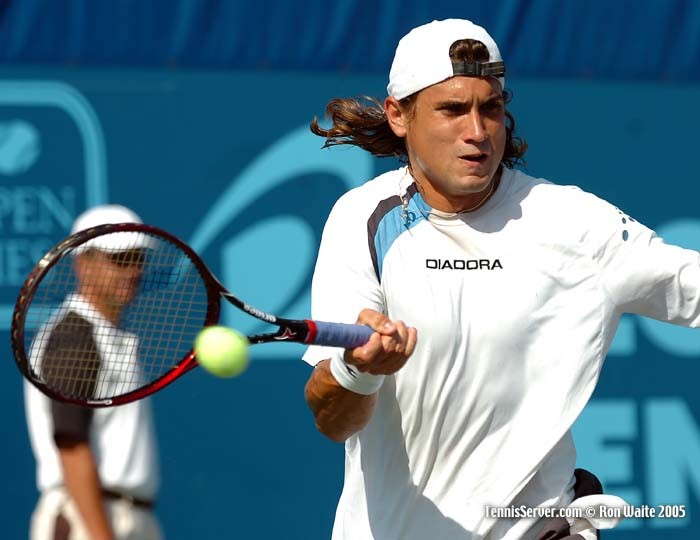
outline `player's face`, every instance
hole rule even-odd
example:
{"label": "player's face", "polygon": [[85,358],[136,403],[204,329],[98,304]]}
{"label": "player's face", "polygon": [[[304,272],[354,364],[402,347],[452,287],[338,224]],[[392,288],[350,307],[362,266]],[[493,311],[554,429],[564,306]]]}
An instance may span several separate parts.
{"label": "player's face", "polygon": [[80,256],[79,266],[80,292],[89,297],[93,302],[111,312],[120,310],[134,299],[137,293],[142,274],[145,253],[141,250],[134,250],[111,253],[93,250]]}
{"label": "player's face", "polygon": [[[412,172],[422,190],[426,202],[436,209],[449,212],[455,212],[472,208],[482,199],[498,171],[504,153],[506,138],[505,104],[500,85],[495,79],[458,76],[424,89],[417,95],[413,111],[408,114],[405,110],[391,125],[397,135],[405,137]],[[387,99],[387,115],[392,123],[392,113]]]}

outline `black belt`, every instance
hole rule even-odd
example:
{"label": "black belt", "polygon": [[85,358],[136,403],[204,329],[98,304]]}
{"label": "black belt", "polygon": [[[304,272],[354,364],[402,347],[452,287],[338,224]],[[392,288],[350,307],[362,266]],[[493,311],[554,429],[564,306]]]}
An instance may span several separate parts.
{"label": "black belt", "polygon": [[135,497],[116,491],[108,489],[102,489],[103,496],[107,498],[112,499],[124,500],[128,501],[135,506],[147,509],[153,508],[154,504],[151,500],[142,499]]}

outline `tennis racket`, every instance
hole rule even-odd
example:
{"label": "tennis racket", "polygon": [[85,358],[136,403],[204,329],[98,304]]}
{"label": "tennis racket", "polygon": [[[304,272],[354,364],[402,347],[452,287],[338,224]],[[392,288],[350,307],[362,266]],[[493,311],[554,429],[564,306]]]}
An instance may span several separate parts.
{"label": "tennis racket", "polygon": [[274,331],[246,336],[250,343],[296,342],[347,348],[359,347],[368,341],[373,331],[367,326],[316,321],[284,319],[264,312],[245,303],[226,290],[189,246],[171,234],[153,226],[132,223],[102,225],[71,235],[48,251],[31,272],[22,287],[15,306],[11,329],[12,346],[15,360],[24,377],[49,397],[65,402],[94,407],[116,406],[143,398],[163,388],[198,365],[192,343],[202,328],[218,323],[223,298],[249,315],[277,327]]}

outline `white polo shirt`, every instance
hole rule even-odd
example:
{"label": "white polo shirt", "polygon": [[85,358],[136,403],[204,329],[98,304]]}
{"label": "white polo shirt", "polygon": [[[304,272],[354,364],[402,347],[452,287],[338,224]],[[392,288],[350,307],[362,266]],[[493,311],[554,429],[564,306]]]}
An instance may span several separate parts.
{"label": "white polo shirt", "polygon": [[[312,315],[319,320],[354,322],[362,308],[372,308],[418,328],[418,343],[414,354],[399,372],[386,378],[370,423],[347,441],[345,479],[333,531],[333,540],[517,539],[535,537],[532,521],[485,519],[483,507],[514,504],[566,506],[571,500],[575,454],[570,428],[592,394],[622,312],[631,312],[694,327],[700,323],[700,269],[698,253],[668,245],[612,205],[575,187],[560,186],[505,168],[496,194],[480,209],[471,213],[447,214],[430,209],[420,195],[405,167],[385,174],[345,194],[334,206],[324,230],[312,286]],[[311,365],[342,350],[311,346],[303,358]]]}
{"label": "white polo shirt", "polygon": [[[89,430],[89,441],[95,457],[100,479],[103,487],[142,499],[151,500],[155,498],[159,483],[158,457],[150,403],[148,398],[120,406],[93,409]],[[36,334],[41,337],[32,345],[31,358],[33,363],[40,362],[44,355],[44,349],[54,331],[66,317],[77,317],[89,326],[99,358],[106,358],[117,353],[122,364],[126,363],[133,366],[132,370],[138,370],[138,337],[117,328],[101,316],[80,295],[70,295],[43,330]],[[25,381],[25,406],[31,443],[37,463],[37,488],[43,491],[63,484],[62,471],[54,440],[54,416],[52,410],[52,400],[39,391],[30,383]],[[95,385],[96,398],[110,394],[115,384],[123,388],[131,382],[124,379],[127,369],[112,373],[103,367],[110,362],[104,362],[96,376]]]}

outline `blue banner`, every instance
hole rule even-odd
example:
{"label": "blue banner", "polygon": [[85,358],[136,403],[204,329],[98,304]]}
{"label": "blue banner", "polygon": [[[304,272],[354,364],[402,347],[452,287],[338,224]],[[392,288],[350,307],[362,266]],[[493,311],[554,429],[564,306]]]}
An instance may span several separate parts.
{"label": "blue banner", "polygon": [[[0,395],[5,431],[14,440],[0,450],[6,469],[3,507],[12,520],[3,520],[6,538],[24,538],[35,499],[34,472],[22,407],[21,378],[12,361],[7,332],[14,300],[27,271],[48,246],[66,234],[74,217],[88,205],[107,201],[129,205],[147,222],[165,228],[191,243],[233,293],[265,311],[302,317],[309,315],[309,286],[321,229],[332,204],[344,191],[398,164],[351,148],[320,149],[323,141],[309,133],[308,123],[333,96],[384,95],[384,77],[189,71],[84,70],[31,72],[3,71],[0,99],[0,312],[7,360],[0,365]],[[309,369],[299,358],[303,348],[292,345],[254,347],[252,367],[237,380],[218,380],[196,370],[155,396],[164,485],[157,507],[169,538],[328,538],[342,481],[344,450],[316,433],[302,394]],[[581,83],[509,78],[518,132],[529,141],[527,172],[561,183],[573,183],[604,197],[672,242],[700,250],[699,188],[691,168],[700,118],[697,86]],[[695,539],[700,531],[698,496],[700,492],[700,398],[696,388],[700,367],[700,332],[627,316],[622,322],[593,399],[575,426],[580,465],[599,475],[607,490],[637,505],[683,505],[687,516],[664,519],[632,518],[604,537],[622,540]],[[225,311],[224,322],[249,332],[258,324]]]}
{"label": "blue banner", "polygon": [[330,73],[387,73],[397,41],[414,27],[435,19],[466,18],[487,28],[498,43],[511,76],[559,77],[588,80],[651,81],[700,82],[700,3],[680,0],[644,0],[610,2],[606,0],[491,0],[484,2],[449,0],[412,1],[386,0],[371,5],[357,0],[306,0],[302,3],[291,3],[286,0],[152,0],[148,2],[137,0],[69,0],[5,0],[0,3],[0,60],[4,64],[48,66],[186,68],[261,69],[284,72],[299,71]]}

